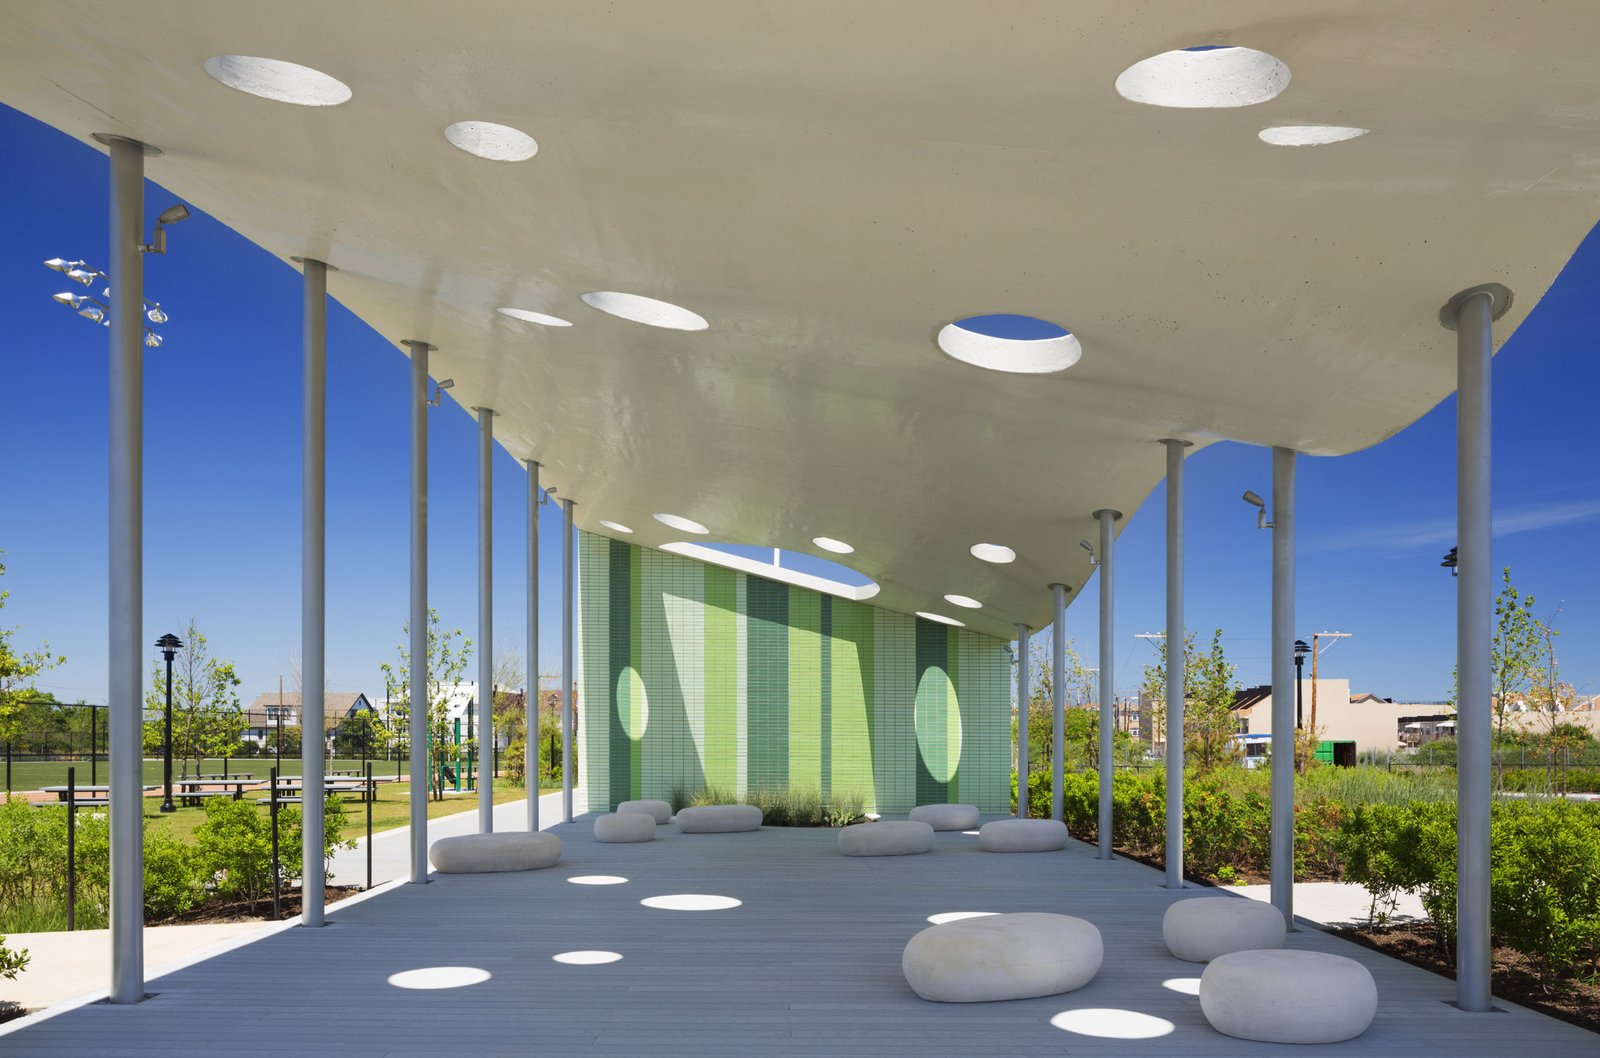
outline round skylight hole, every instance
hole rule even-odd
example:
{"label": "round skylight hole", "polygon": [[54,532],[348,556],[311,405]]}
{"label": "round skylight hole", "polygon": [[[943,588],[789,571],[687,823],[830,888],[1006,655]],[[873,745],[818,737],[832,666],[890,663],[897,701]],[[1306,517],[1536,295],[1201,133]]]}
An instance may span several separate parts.
{"label": "round skylight hole", "polygon": [[827,537],[818,537],[813,539],[813,544],[821,549],[838,554],[849,554],[854,552],[854,547],[839,540]]}
{"label": "round skylight hole", "polygon": [[514,319],[543,326],[554,327],[568,327],[572,326],[571,322],[555,316],[539,312],[511,307],[503,307],[496,310],[501,314]]}
{"label": "round skylight hole", "polygon": [[265,99],[305,106],[331,106],[344,103],[352,97],[352,90],[338,79],[314,69],[286,61],[252,56],[222,55],[205,60],[204,67],[207,73],[225,86]]}
{"label": "round skylight hole", "polygon": [[923,619],[952,626],[961,627],[965,627],[964,622],[944,615],[930,612],[918,611],[915,616]]}
{"label": "round skylight hole", "polygon": [[657,513],[653,515],[655,520],[671,528],[696,535],[706,535],[710,532],[706,526],[694,520],[671,514]]}
{"label": "round skylight hole", "polygon": [[468,153],[484,159],[498,161],[520,161],[530,159],[537,153],[538,145],[532,137],[512,127],[484,121],[467,120],[454,123],[445,128],[444,135],[451,144]]}
{"label": "round skylight hole", "polygon": [[626,534],[632,534],[634,531],[629,527],[617,522],[603,519],[598,523],[602,526],[615,532]]}
{"label": "round skylight hole", "polygon": [[612,291],[597,291],[582,294],[580,299],[595,309],[626,320],[660,328],[688,331],[702,331],[708,329],[709,323],[698,314],[674,304],[635,294]]}
{"label": "round skylight hole", "polygon": [[1325,145],[1354,139],[1369,134],[1370,130],[1364,128],[1320,125],[1271,126],[1260,131],[1257,136],[1264,142],[1271,145],[1292,147]]}
{"label": "round skylight hole", "polygon": [[979,601],[967,596],[956,594],[945,594],[944,599],[952,604],[971,609],[976,609],[981,608],[983,604]]}
{"label": "round skylight hole", "polygon": [[972,546],[969,550],[973,556],[984,561],[997,564],[1004,564],[1013,562],[1016,557],[1015,551],[1009,547],[988,543],[980,543]]}
{"label": "round skylight hole", "polygon": [[647,898],[640,902],[645,906],[658,909],[682,911],[704,911],[728,909],[739,907],[742,902],[734,898],[722,896],[702,894],[676,894]]}
{"label": "round skylight hole", "polygon": [[1069,368],[1081,358],[1082,348],[1077,337],[1060,325],[1032,317],[1012,314],[991,314],[968,317],[948,324],[937,333],[937,344],[941,350],[956,360],[995,371],[1033,374],[1052,373]]}
{"label": "round skylight hole", "polygon": [[601,950],[583,950],[560,953],[552,957],[553,961],[568,965],[602,965],[619,961],[624,957],[619,953]]}
{"label": "round skylight hole", "polygon": [[480,968],[459,966],[439,966],[415,969],[396,973],[387,977],[387,983],[398,988],[421,990],[436,990],[471,986],[490,979],[491,973]]}
{"label": "round skylight hole", "polygon": [[1206,45],[1161,53],[1129,66],[1117,79],[1114,86],[1119,95],[1133,102],[1175,108],[1226,108],[1247,106],[1267,102],[1282,93],[1292,80],[1290,70],[1282,61],[1267,53],[1248,48],[1222,45]]}

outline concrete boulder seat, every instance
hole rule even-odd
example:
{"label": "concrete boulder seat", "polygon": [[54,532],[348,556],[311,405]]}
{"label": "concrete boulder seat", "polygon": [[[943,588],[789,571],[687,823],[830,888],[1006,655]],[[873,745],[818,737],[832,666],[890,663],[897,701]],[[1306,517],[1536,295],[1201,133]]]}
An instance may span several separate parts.
{"label": "concrete boulder seat", "polygon": [[689,806],[677,812],[676,821],[681,832],[699,834],[755,831],[760,828],[763,818],[763,811],[757,806],[739,804]]}
{"label": "concrete boulder seat", "polygon": [[1065,847],[1068,837],[1066,825],[1058,820],[1030,819],[1001,819],[984,824],[979,830],[979,842],[984,851],[1002,853],[1038,852],[1059,850]]}
{"label": "concrete boulder seat", "polygon": [[594,821],[594,834],[596,841],[604,843],[634,843],[654,840],[657,823],[653,817],[641,812],[620,812],[613,814],[598,815]]}
{"label": "concrete boulder seat", "polygon": [[455,836],[435,840],[429,850],[429,858],[437,872],[462,874],[533,870],[550,867],[559,860],[562,849],[560,837],[544,832],[506,832]]}
{"label": "concrete boulder seat", "polygon": [[843,854],[849,856],[893,856],[928,853],[932,848],[935,828],[925,821],[878,821],[847,826],[839,830],[838,847]]}
{"label": "concrete boulder seat", "polygon": [[1208,962],[1231,952],[1282,948],[1287,935],[1283,914],[1273,905],[1245,898],[1229,897],[1193,897],[1175,902],[1165,912],[1162,924],[1163,939],[1174,957],[1193,962]]}
{"label": "concrete boulder seat", "polygon": [[640,813],[650,815],[656,824],[666,824],[671,821],[671,805],[667,801],[646,799],[622,801],[616,808],[616,813]]}
{"label": "concrete boulder seat", "polygon": [[902,969],[909,985],[922,999],[939,1002],[981,1002],[1032,998],[1072,991],[1085,985],[1097,974],[1103,959],[1103,940],[1096,926],[1080,918],[1046,913],[1013,913],[966,919],[930,927],[913,936],[902,954]]}
{"label": "concrete boulder seat", "polygon": [[909,820],[928,823],[936,831],[964,831],[978,828],[980,816],[979,809],[975,805],[959,804],[931,804],[915,806],[909,814]]}
{"label": "concrete boulder seat", "polygon": [[1371,973],[1356,960],[1321,952],[1275,949],[1226,953],[1211,961],[1200,978],[1199,995],[1202,1012],[1213,1028],[1227,1035],[1252,1041],[1292,1044],[1332,1043],[1355,1038],[1368,1028],[1376,1014],[1377,990]]}

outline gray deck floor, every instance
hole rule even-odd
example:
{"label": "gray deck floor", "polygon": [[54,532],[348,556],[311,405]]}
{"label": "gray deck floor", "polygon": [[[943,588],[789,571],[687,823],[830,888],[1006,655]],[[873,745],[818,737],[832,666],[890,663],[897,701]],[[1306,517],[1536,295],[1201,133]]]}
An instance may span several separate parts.
{"label": "gray deck floor", "polygon": [[[1348,954],[1373,970],[1381,996],[1377,1022],[1355,1041],[1317,1048],[1253,1045],[1210,1030],[1195,998],[1163,983],[1197,978],[1201,967],[1170,958],[1160,938],[1160,915],[1173,898],[1154,871],[1130,861],[1096,862],[1089,847],[1073,842],[1065,852],[1006,856],[982,853],[973,835],[940,834],[932,855],[851,860],[836,853],[834,831],[770,830],[738,835],[684,835],[665,825],[650,845],[596,845],[587,820],[555,828],[567,845],[557,868],[530,873],[439,877],[427,886],[402,886],[333,912],[326,930],[289,929],[149,983],[155,997],[132,1008],[86,1005],[0,1038],[0,1053],[10,1058],[227,1056],[437,1058],[442,1055],[1166,1055],[1585,1056],[1600,1055],[1600,1037],[1520,1008],[1472,1016],[1450,1006],[1453,983],[1313,930],[1291,935],[1290,946]],[[908,990],[899,967],[903,944],[937,912],[1041,910],[1078,915],[1096,923],[1106,941],[1106,961],[1096,980],[1076,993],[1032,1000],[970,1005],[927,1004]],[[423,991],[389,985],[391,973],[435,966],[472,967],[491,975],[472,986]],[[701,912],[655,910],[641,905],[643,897],[708,893],[742,900],[737,909]],[[1155,1036],[1124,1040],[1056,1027],[1051,1019],[1064,1014],[1095,1033],[1129,1017]],[[551,957],[573,950],[608,950],[624,957],[608,965],[566,966]],[[568,878],[596,874],[623,875],[626,884],[580,886]]]}

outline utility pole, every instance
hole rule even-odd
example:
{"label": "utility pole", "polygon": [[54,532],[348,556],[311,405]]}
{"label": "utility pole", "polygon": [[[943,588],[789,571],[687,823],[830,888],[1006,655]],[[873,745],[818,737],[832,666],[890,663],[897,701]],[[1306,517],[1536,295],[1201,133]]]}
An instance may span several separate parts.
{"label": "utility pole", "polygon": [[[1317,741],[1318,664],[1320,653],[1318,642],[1320,638],[1328,638],[1334,640],[1349,638],[1351,634],[1339,632],[1325,631],[1313,634],[1312,667],[1312,700],[1309,731],[1313,747]],[[1315,753],[1314,747],[1311,752],[1312,757]]]}

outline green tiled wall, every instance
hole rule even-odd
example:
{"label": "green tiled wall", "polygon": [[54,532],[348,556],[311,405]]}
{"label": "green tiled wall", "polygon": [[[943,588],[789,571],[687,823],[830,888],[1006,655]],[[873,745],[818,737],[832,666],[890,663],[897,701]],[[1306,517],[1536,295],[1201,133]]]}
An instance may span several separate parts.
{"label": "green tiled wall", "polygon": [[1010,811],[1010,658],[1006,644],[997,639],[583,532],[580,536],[580,748],[590,811],[607,811],[624,799],[667,797],[675,786],[691,792],[709,784],[742,794],[755,786],[817,789],[825,796],[858,791],[879,812],[901,813],[920,803],[955,801],[977,804],[986,814]]}

